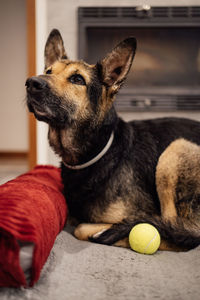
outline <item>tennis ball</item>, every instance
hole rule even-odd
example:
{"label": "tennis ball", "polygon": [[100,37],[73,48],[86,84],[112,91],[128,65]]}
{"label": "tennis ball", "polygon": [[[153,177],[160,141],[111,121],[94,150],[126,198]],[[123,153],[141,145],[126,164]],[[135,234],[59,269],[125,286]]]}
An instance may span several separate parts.
{"label": "tennis ball", "polygon": [[153,226],[147,223],[142,223],[135,226],[134,226],[130,232],[129,236],[129,240],[130,246],[134,251],[144,254],[151,254],[155,253],[158,249],[160,245],[160,235],[157,229]]}

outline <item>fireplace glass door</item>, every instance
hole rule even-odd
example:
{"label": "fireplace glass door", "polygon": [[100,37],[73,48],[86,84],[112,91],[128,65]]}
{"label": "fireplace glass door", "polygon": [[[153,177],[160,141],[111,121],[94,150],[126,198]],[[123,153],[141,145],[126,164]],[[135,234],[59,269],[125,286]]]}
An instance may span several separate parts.
{"label": "fireplace glass door", "polygon": [[[189,12],[185,21],[186,16],[185,11],[181,10],[182,15],[179,14],[177,19],[175,13],[172,19],[167,17],[173,15],[173,11],[167,9],[167,14],[163,22],[162,15],[157,16],[154,12],[154,20],[152,14],[141,19],[141,16],[133,18],[132,23],[129,15],[126,27],[125,18],[121,17],[121,27],[119,18],[114,19],[114,13],[104,14],[107,10],[102,10],[99,19],[98,15],[90,21],[87,14],[88,24],[85,25],[82,18],[80,25],[84,24],[84,29],[80,33],[80,41],[84,41],[83,45],[79,45],[79,56],[88,62],[94,64],[105,56],[115,46],[121,41],[127,37],[134,36],[137,40],[137,49],[134,61],[126,82],[120,92],[116,106],[120,110],[146,111],[147,110],[157,111],[172,110],[200,110],[200,14],[196,15],[197,10],[193,8],[193,13],[194,17],[190,19],[192,10],[185,10]],[[116,14],[123,16],[123,10],[118,11],[116,7]],[[153,11],[159,12],[154,9]]]}
{"label": "fireplace glass door", "polygon": [[137,40],[137,50],[131,70],[126,82],[126,87],[131,89],[140,88],[144,90],[158,87],[159,88],[166,88],[175,89],[181,87],[192,89],[199,86],[200,82],[200,30],[195,28],[123,28],[123,30],[116,28],[87,28],[87,53],[85,59],[90,63],[94,63],[105,56],[107,52],[111,51],[112,47],[127,37],[134,36]]}

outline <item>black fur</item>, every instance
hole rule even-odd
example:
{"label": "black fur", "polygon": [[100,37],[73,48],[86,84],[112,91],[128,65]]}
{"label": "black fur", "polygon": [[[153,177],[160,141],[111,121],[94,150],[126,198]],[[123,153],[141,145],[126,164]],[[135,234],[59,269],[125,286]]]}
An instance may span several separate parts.
{"label": "black fur", "polygon": [[[67,127],[71,126],[73,122],[72,116],[75,110],[75,104],[66,102],[62,104],[62,98],[57,95],[53,93],[44,75],[39,75],[41,76],[29,78],[26,82],[27,90],[31,89],[27,95],[27,104],[30,112],[33,112],[35,116],[39,121],[43,121],[48,123],[52,127],[61,129]],[[34,80],[38,80],[38,79],[46,85],[42,88],[33,90],[32,87],[34,84]],[[41,115],[37,112],[47,112]],[[61,105],[64,109],[57,109],[61,107]]]}
{"label": "black fur", "polygon": [[[67,60],[62,60],[67,58],[61,35],[57,30],[53,30],[49,36],[45,48],[45,62],[46,68],[52,67],[45,75],[29,78],[26,83],[28,96],[27,103],[30,111],[34,113],[37,119],[47,122],[50,126],[49,131],[49,140],[56,153],[62,157],[62,177],[64,185],[64,191],[67,201],[70,215],[80,222],[97,223],[109,223],[122,222],[114,225],[98,237],[90,239],[97,243],[112,244],[128,236],[130,230],[137,223],[146,222],[154,225],[159,231],[163,240],[182,249],[190,249],[200,244],[199,226],[200,209],[199,200],[200,189],[195,188],[199,181],[192,178],[186,194],[174,200],[178,214],[176,221],[167,222],[163,220],[163,208],[160,204],[156,188],[156,169],[160,156],[173,141],[182,138],[200,145],[200,123],[195,121],[177,118],[165,118],[152,120],[125,122],[118,117],[112,104],[116,94],[123,83],[130,69],[136,49],[136,40],[131,37],[121,42],[100,62],[93,66],[89,66],[83,62],[74,62]],[[105,155],[93,165],[81,170],[73,170],[65,166],[85,163],[97,155],[106,145],[112,132],[114,132],[114,139],[111,146]],[[77,67],[82,77],[87,73],[84,83],[80,85],[76,80],[68,80],[77,73]],[[181,195],[186,183],[183,179],[178,183],[176,193]],[[114,203],[120,211],[121,215],[116,214],[114,219],[111,212]],[[199,165],[196,159],[197,166],[197,175]]]}
{"label": "black fur", "polygon": [[93,72],[93,78],[92,76],[91,82],[87,87],[88,97],[90,100],[92,104],[92,106],[95,112],[97,112],[98,102],[102,93],[102,88],[101,81],[100,81],[98,68]]}
{"label": "black fur", "polygon": [[[105,156],[95,164],[83,170],[71,170],[62,165],[62,176],[65,188],[64,190],[71,215],[76,218],[81,222],[94,222],[91,218],[92,212],[96,206],[100,206],[102,213],[109,203],[116,200],[119,197],[129,198],[127,188],[123,181],[118,180],[118,186],[111,198],[107,199],[105,196],[105,190],[107,185],[114,184],[111,178],[120,171],[122,166],[127,165],[131,166],[133,171],[132,184],[136,190],[142,191],[141,196],[134,198],[134,193],[132,199],[135,205],[130,205],[130,219],[127,219],[125,223],[115,225],[96,239],[91,238],[92,241],[107,244],[112,244],[118,240],[127,237],[133,225],[144,221],[156,226],[163,238],[177,245],[188,249],[193,248],[200,243],[200,235],[184,228],[183,222],[179,221],[174,225],[164,222],[156,217],[160,215],[160,206],[155,184],[155,172],[158,159],[161,154],[171,142],[181,137],[196,143],[200,145],[200,123],[195,121],[185,119],[173,118],[165,118],[152,120],[136,121],[127,123],[115,116],[112,127],[112,117],[110,121],[110,130],[114,129],[115,136],[113,144]],[[93,152],[98,144],[105,145],[103,125],[97,136],[97,144],[94,144]],[[107,118],[111,117],[108,114]]]}
{"label": "black fur", "polygon": [[196,247],[200,244],[200,236],[197,232],[186,229],[184,223],[181,218],[177,218],[176,223],[174,224],[168,221],[163,221],[157,218],[149,216],[150,217],[138,219],[137,221],[132,222],[124,220],[124,223],[115,224],[109,229],[104,232],[98,237],[94,238],[95,237],[90,237],[90,241],[101,244],[112,245],[118,241],[127,237],[134,226],[141,223],[147,223],[155,226],[158,230],[162,238],[172,245],[175,245],[181,249],[186,250],[192,249]]}

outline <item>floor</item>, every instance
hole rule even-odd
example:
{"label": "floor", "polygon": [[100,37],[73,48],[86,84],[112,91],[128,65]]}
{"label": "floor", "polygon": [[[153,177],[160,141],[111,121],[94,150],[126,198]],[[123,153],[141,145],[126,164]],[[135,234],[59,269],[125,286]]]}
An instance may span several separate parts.
{"label": "floor", "polygon": [[5,159],[0,158],[0,185],[6,182],[15,178],[21,174],[22,174],[28,171],[28,164],[26,159]]}

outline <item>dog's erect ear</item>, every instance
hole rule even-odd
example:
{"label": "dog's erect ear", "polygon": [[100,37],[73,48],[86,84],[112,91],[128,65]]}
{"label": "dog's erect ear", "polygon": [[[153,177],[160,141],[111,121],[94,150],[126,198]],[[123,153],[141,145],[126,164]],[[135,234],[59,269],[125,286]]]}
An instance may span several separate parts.
{"label": "dog's erect ear", "polygon": [[100,63],[100,64],[102,68],[102,80],[108,87],[112,87],[112,92],[114,93],[118,91],[125,79],[130,69],[135,54],[136,48],[136,39],[132,37],[126,39],[117,45]]}
{"label": "dog's erect ear", "polygon": [[49,35],[45,47],[45,69],[49,67],[51,65],[56,61],[62,59],[66,59],[67,57],[64,47],[63,39],[62,38],[60,33],[57,29],[53,29]]}

